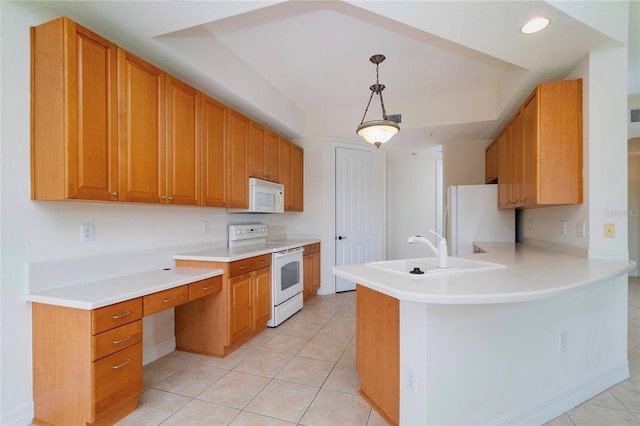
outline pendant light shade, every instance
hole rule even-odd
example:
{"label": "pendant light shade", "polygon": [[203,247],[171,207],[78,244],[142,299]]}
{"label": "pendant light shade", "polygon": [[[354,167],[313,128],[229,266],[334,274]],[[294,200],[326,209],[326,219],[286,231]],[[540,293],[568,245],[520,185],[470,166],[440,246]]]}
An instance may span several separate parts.
{"label": "pendant light shade", "polygon": [[[356,133],[369,143],[374,144],[379,149],[380,145],[390,140],[400,129],[398,122],[394,121],[388,119],[385,108],[382,93],[386,86],[379,83],[379,64],[385,60],[385,55],[377,54],[370,57],[370,62],[376,64],[376,84],[370,86],[371,94],[360,125],[356,128]],[[374,95],[378,95],[380,99],[382,114],[382,120],[364,121],[372,99]],[[399,121],[399,115],[396,116]]]}
{"label": "pendant light shade", "polygon": [[364,123],[358,126],[357,130],[357,134],[361,136],[366,141],[372,144],[376,144],[377,146],[390,140],[399,130],[399,125],[394,122],[386,120],[377,120]]}

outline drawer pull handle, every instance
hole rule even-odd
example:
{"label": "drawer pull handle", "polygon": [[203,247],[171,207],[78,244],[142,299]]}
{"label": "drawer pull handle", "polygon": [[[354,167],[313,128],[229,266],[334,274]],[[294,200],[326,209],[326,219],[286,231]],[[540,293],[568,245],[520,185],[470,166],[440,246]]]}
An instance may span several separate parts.
{"label": "drawer pull handle", "polygon": [[131,339],[131,335],[129,335],[121,339],[117,340],[113,340],[112,343],[114,345],[116,345],[126,341],[130,339]]}
{"label": "drawer pull handle", "polygon": [[249,266],[245,265],[241,265],[243,266],[239,266],[238,269],[245,269]]}
{"label": "drawer pull handle", "polygon": [[176,300],[177,298],[178,297],[174,296],[173,297],[161,300],[164,302],[162,303],[168,303]]}
{"label": "drawer pull handle", "polygon": [[126,361],[118,365],[115,365],[110,368],[114,369],[118,369],[130,363],[131,363],[131,359],[129,357]]}
{"label": "drawer pull handle", "polygon": [[202,290],[205,291],[209,290],[215,286],[211,285],[209,286],[203,287]]}
{"label": "drawer pull handle", "polygon": [[119,319],[130,315],[131,313],[131,311],[127,311],[121,314],[113,315],[110,317],[115,320],[115,319]]}

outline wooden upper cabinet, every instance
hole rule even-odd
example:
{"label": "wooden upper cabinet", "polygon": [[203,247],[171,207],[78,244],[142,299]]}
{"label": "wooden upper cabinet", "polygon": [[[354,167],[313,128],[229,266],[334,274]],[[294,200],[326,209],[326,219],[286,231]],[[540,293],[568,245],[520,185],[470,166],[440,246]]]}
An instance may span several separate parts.
{"label": "wooden upper cabinet", "polygon": [[117,189],[117,130],[116,75],[117,47],[107,40],[66,18],[59,18],[31,29],[32,60],[31,149],[32,199],[39,200],[73,199],[102,200],[114,199],[112,195]]}
{"label": "wooden upper cabinet", "polygon": [[274,182],[279,182],[279,173],[278,169],[279,159],[278,154],[279,136],[275,133],[254,122],[251,122],[249,134],[250,146],[250,176]]}
{"label": "wooden upper cabinet", "polygon": [[510,207],[510,193],[509,188],[510,174],[510,170],[509,166],[510,162],[510,147],[507,141],[507,134],[504,129],[498,136],[496,140],[496,144],[498,151],[498,163],[497,167],[498,171],[498,207],[502,209]]}
{"label": "wooden upper cabinet", "polygon": [[578,204],[583,202],[583,139],[582,114],[582,79],[543,83],[538,85],[497,138],[498,160],[498,208],[529,208],[556,205]]}
{"label": "wooden upper cabinet", "polygon": [[485,183],[490,184],[497,183],[498,177],[498,147],[497,140],[495,140],[485,149]]}
{"label": "wooden upper cabinet", "polygon": [[227,112],[227,108],[213,99],[205,95],[202,95],[201,113],[202,166],[202,205],[216,207],[225,207],[225,154],[225,135]]}
{"label": "wooden upper cabinet", "polygon": [[290,173],[290,180],[292,192],[290,211],[303,212],[303,191],[304,187],[303,174],[303,169],[304,153],[302,148],[295,144],[291,144]]}
{"label": "wooden upper cabinet", "polygon": [[284,184],[285,202],[285,211],[303,211],[303,149],[299,146],[291,142],[284,138],[279,137],[279,173],[280,183]]}
{"label": "wooden upper cabinet", "polygon": [[119,197],[121,201],[153,203],[160,203],[166,192],[165,114],[165,73],[159,69],[119,47],[118,51],[119,119]]}
{"label": "wooden upper cabinet", "polygon": [[529,125],[525,128],[524,137],[536,147],[535,160],[527,158],[526,163],[532,170],[529,174],[535,183],[535,199],[527,200],[527,206],[578,204],[583,202],[583,134],[582,111],[582,79],[576,79],[540,84],[528,100],[530,114],[535,116],[526,121]]}
{"label": "wooden upper cabinet", "polygon": [[535,204],[538,190],[537,183],[537,177],[538,173],[537,166],[539,162],[538,153],[538,126],[537,97],[535,91],[525,102],[523,106],[523,125],[524,155],[527,160],[524,164],[525,167],[523,176],[524,180],[524,195],[525,205],[531,205]]}
{"label": "wooden upper cabinet", "polygon": [[265,179],[274,182],[280,182],[279,169],[279,155],[278,151],[279,143],[279,136],[274,132],[267,130],[265,135],[264,154],[264,169]]}
{"label": "wooden upper cabinet", "polygon": [[31,197],[35,200],[54,200],[75,199],[192,205],[234,208],[248,208],[248,180],[250,176],[285,184],[286,210],[303,211],[303,152],[301,148],[247,118],[87,29],[63,17],[31,29],[32,68],[31,137]]}
{"label": "wooden upper cabinet", "polygon": [[193,205],[199,204],[200,192],[200,96],[200,92],[179,80],[167,75],[167,137],[166,141],[167,163],[167,177],[166,196],[163,200],[170,204]]}
{"label": "wooden upper cabinet", "polygon": [[250,157],[249,172],[251,177],[262,179],[266,179],[265,166],[265,128],[256,123],[252,122],[251,121],[249,131],[250,152],[249,159]]}
{"label": "wooden upper cabinet", "polygon": [[249,121],[246,117],[228,108],[226,140],[225,148],[226,170],[226,207],[233,208],[248,208],[248,188],[249,170],[248,166],[249,132]]}
{"label": "wooden upper cabinet", "polygon": [[278,149],[279,167],[279,172],[280,183],[284,185],[284,206],[285,210],[291,210],[292,202],[293,191],[292,193],[290,162],[291,164],[291,147],[292,143],[285,138],[279,137]]}

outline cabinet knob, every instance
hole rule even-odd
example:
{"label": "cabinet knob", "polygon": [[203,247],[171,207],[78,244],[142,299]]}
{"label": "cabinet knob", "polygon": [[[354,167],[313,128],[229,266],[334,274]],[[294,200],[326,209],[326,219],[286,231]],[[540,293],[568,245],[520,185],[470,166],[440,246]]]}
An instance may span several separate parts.
{"label": "cabinet knob", "polygon": [[119,196],[119,192],[115,191],[117,192],[112,192],[111,196],[112,194],[112,196],[117,198]]}
{"label": "cabinet knob", "polygon": [[164,195],[163,195],[159,197],[161,198],[159,199],[166,200],[166,196]]}
{"label": "cabinet knob", "polygon": [[171,201],[175,198],[173,196],[169,196],[168,199],[169,200]]}

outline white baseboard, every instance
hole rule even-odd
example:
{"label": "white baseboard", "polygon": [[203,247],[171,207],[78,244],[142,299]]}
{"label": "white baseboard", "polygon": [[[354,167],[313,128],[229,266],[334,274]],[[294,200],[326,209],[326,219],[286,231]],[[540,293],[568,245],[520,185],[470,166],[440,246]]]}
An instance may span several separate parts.
{"label": "white baseboard", "polygon": [[34,412],[34,405],[32,400],[32,402],[24,404],[7,412],[3,412],[0,418],[0,425],[7,426],[22,426],[31,425],[33,420]]}
{"label": "white baseboard", "polygon": [[175,350],[176,346],[176,341],[175,336],[172,336],[150,347],[143,350],[143,365],[146,365]]}
{"label": "white baseboard", "polygon": [[491,425],[542,425],[550,421],[629,377],[628,361],[624,364],[596,377],[592,377],[581,385],[552,396],[530,407],[514,412],[491,423]]}

